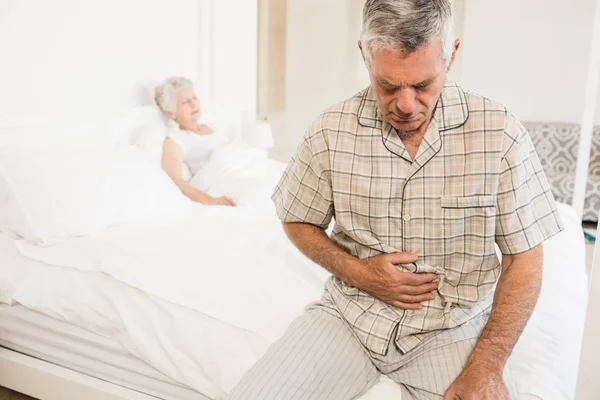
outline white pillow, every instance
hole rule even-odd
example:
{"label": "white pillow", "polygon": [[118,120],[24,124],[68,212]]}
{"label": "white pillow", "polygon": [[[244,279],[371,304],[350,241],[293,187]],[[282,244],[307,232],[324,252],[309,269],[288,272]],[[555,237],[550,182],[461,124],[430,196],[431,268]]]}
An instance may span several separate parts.
{"label": "white pillow", "polygon": [[0,229],[12,233],[29,241],[47,245],[73,237],[88,235],[112,225],[129,222],[162,222],[181,218],[189,212],[192,204],[161,169],[146,159],[138,149],[108,147],[104,148],[76,147],[56,149],[11,146],[0,148]]}
{"label": "white pillow", "polygon": [[167,133],[167,126],[161,122],[155,122],[144,125],[141,130],[135,142],[135,146],[142,150],[150,160],[158,166],[160,166],[162,162],[162,156],[163,146]]}

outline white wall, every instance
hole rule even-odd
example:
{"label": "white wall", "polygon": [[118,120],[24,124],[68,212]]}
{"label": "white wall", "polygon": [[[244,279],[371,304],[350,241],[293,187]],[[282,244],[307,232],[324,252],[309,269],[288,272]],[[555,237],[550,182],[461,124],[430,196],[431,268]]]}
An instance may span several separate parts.
{"label": "white wall", "polygon": [[0,51],[2,55],[0,66],[0,85],[3,94],[0,98],[0,114],[23,113],[62,113],[74,115],[80,110],[89,111],[93,109],[127,107],[150,103],[148,84],[162,79],[171,74],[187,75],[196,80],[199,76],[199,13],[198,2],[194,0],[159,1],[135,0],[113,0],[93,1],[65,0],[39,1],[3,0],[0,4]]}
{"label": "white wall", "polygon": [[595,121],[596,125],[600,125],[600,90],[598,91],[596,104]]}
{"label": "white wall", "polygon": [[288,0],[287,11],[287,27],[286,114],[269,115],[276,136],[273,154],[276,158],[287,159],[292,154],[309,124],[326,108],[353,95],[368,85],[368,78],[360,74],[359,63],[360,59],[357,44],[360,26],[360,18],[356,15],[357,3],[359,12],[362,0]]}
{"label": "white wall", "polygon": [[101,118],[132,107],[153,104],[153,86],[169,75],[189,76],[195,83],[205,110],[215,110],[239,122],[242,112],[248,112],[248,120],[256,114],[256,66],[257,20],[256,1],[242,0],[104,0],[89,1],[71,0],[1,0],[0,5],[0,89],[0,132],[11,132],[15,125],[52,118],[58,127],[62,121],[69,123],[78,118],[84,121]]}
{"label": "white wall", "polygon": [[211,51],[212,67],[213,95],[211,107],[215,109],[220,115],[225,114],[231,116],[245,114],[248,123],[254,123],[257,110],[257,67],[258,5],[257,0],[213,0],[212,4],[213,44]]}
{"label": "white wall", "polygon": [[[563,0],[505,0],[500,2],[493,0],[466,1],[461,83],[468,88],[506,104],[523,120],[552,121],[581,123],[592,28],[592,22],[595,0],[574,0],[567,3]],[[596,119],[600,124],[600,108]]]}

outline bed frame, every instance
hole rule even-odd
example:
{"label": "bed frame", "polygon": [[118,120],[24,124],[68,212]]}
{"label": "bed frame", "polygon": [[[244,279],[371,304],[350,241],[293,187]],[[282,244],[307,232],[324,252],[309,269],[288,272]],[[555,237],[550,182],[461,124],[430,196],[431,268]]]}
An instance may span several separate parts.
{"label": "bed frame", "polygon": [[88,400],[154,400],[158,398],[132,390],[35,358],[0,346],[0,385],[10,389],[38,399],[49,400],[83,399]]}

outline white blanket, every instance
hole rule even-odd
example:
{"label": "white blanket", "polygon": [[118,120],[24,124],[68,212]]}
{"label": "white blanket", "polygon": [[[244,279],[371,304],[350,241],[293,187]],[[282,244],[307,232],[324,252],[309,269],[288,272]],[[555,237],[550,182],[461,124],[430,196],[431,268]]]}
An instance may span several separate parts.
{"label": "white blanket", "polygon": [[270,197],[285,168],[285,164],[276,161],[269,158],[265,150],[253,148],[243,141],[235,141],[214,150],[208,164],[199,170],[189,183],[212,196],[229,196],[241,207],[249,207],[255,210],[272,212],[273,207],[270,201]]}
{"label": "white blanket", "polygon": [[280,336],[291,321],[310,302],[319,299],[325,274],[322,269],[305,258],[288,241],[275,217],[255,214],[252,209],[198,206],[195,213],[183,221],[169,225],[131,224],[114,227],[96,235],[66,241],[50,247],[41,247],[25,242],[19,243],[19,249],[26,256],[49,264],[74,268],[86,271],[102,271],[123,282],[176,304],[191,308],[240,328],[257,333],[267,339],[272,340]]}

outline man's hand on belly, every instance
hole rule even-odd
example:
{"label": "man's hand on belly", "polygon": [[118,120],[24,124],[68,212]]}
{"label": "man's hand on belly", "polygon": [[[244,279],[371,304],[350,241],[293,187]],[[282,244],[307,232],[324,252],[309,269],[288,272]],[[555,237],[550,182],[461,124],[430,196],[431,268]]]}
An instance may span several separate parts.
{"label": "man's hand on belly", "polygon": [[322,228],[305,223],[299,223],[283,222],[283,228],[287,235],[294,245],[307,257],[348,284],[364,291],[386,303],[401,309],[422,309],[421,302],[432,300],[434,296],[432,292],[437,289],[436,274],[421,274],[399,271],[396,265],[411,263],[417,261],[417,256],[409,253],[400,253],[384,254],[365,260],[360,260],[331,240]]}
{"label": "man's hand on belly", "polygon": [[407,264],[417,261],[417,256],[410,253],[393,253],[391,254],[383,254],[363,261],[365,267],[359,279],[359,283],[357,287],[386,303],[398,308],[407,310],[422,309],[421,303],[432,300],[434,296],[433,291],[437,289],[436,274],[419,274],[399,271],[396,265],[401,264]]}

